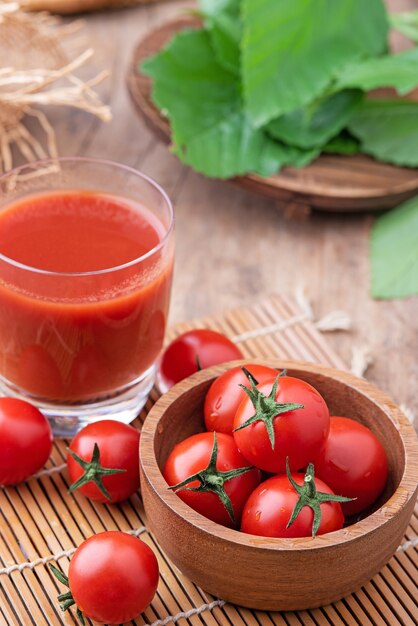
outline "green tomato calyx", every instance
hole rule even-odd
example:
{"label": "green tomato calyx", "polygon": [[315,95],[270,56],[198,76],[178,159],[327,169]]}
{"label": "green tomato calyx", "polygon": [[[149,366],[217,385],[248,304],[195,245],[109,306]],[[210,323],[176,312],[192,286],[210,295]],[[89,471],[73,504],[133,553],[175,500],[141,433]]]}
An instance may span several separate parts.
{"label": "green tomato calyx", "polygon": [[244,385],[240,385],[245,392],[249,397],[255,409],[255,414],[234,430],[235,432],[244,428],[256,422],[260,421],[264,422],[268,435],[272,449],[275,450],[275,442],[274,421],[276,417],[284,413],[295,410],[304,408],[304,404],[294,403],[280,403],[276,401],[276,394],[280,378],[286,375],[286,370],[284,370],[277,375],[269,395],[264,395],[257,387],[252,376],[247,376],[252,387],[249,389]]}
{"label": "green tomato calyx", "polygon": [[243,372],[249,381],[252,381],[256,387],[259,383],[258,380],[255,378],[247,368],[243,366],[241,368]]}
{"label": "green tomato calyx", "polygon": [[116,469],[103,467],[100,463],[100,450],[98,444],[95,442],[91,461],[86,461],[77,455],[71,448],[67,448],[68,452],[77,463],[81,466],[84,471],[81,477],[70,486],[68,492],[71,493],[88,483],[93,482],[107,499],[111,501],[111,496],[103,482],[103,477],[126,472],[126,469]]}
{"label": "green tomato calyx", "polygon": [[[68,610],[71,606],[75,605],[75,601],[72,595],[71,590],[62,594],[58,595],[58,600],[60,604],[60,609],[64,612]],[[50,563],[49,566],[50,569],[56,578],[64,585],[69,588],[69,582],[68,578],[64,573],[57,569],[54,565]],[[85,626],[85,622],[84,617],[80,609],[77,607],[76,611],[77,617],[81,625]]]}
{"label": "green tomato calyx", "polygon": [[293,510],[290,518],[287,524],[286,528],[290,527],[296,519],[304,506],[308,506],[313,510],[314,516],[312,526],[312,537],[315,537],[320,526],[322,515],[320,504],[327,502],[346,502],[356,499],[317,491],[314,478],[314,467],[313,463],[309,463],[305,475],[303,485],[299,485],[293,478],[290,471],[288,456],[286,459],[286,473],[289,481],[299,495],[299,498]]}
{"label": "green tomato calyx", "polygon": [[[218,453],[218,443],[216,431],[214,433],[214,441],[209,462],[206,468],[188,477],[184,480],[175,485],[168,487],[176,493],[183,490],[200,493],[209,492],[214,493],[220,500],[228,513],[230,518],[234,525],[236,525],[235,515],[231,501],[225,490],[225,483],[228,481],[254,469],[253,465],[226,471],[222,471],[217,469],[216,465]],[[199,485],[195,487],[187,487],[192,481],[198,481]]]}

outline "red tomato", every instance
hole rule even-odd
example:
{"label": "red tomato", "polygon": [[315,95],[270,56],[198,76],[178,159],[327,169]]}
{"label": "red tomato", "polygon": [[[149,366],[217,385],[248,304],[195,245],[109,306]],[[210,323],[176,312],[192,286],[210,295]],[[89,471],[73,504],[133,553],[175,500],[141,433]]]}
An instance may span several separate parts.
{"label": "red tomato", "polygon": [[321,453],[315,460],[315,473],[330,486],[335,493],[340,493],[356,499],[342,504],[343,513],[347,516],[356,514],[365,509],[375,502],[385,487],[388,475],[388,463],[385,451],[382,445],[375,435],[366,427],[352,419],[334,416],[330,418],[330,432],[324,448]]}
{"label": "red tomato", "polygon": [[[254,394],[262,393],[264,396],[275,395],[267,401],[274,440],[274,448],[269,436],[266,425],[263,421],[256,421],[243,428],[244,423],[255,415],[256,411],[250,397],[246,397],[239,406],[234,421],[234,438],[238,448],[250,463],[266,471],[276,473],[285,473],[286,457],[289,457],[289,464],[292,471],[298,470],[304,467],[316,457],[324,444],[329,432],[329,411],[323,398],[312,386],[302,380],[283,375],[278,381],[276,393],[273,388],[273,381],[259,385],[255,389]],[[304,407],[279,413],[280,408],[275,403],[285,404],[290,403],[300,404]]]}
{"label": "red tomato", "polygon": [[[242,516],[241,530],[246,533],[268,537],[305,537],[312,536],[314,517],[314,511],[308,506],[304,506],[292,524],[287,528],[291,516],[299,496],[286,475],[282,474],[273,477],[260,484],[250,496],[244,508]],[[341,529],[345,520],[339,502],[324,502],[320,504],[321,518],[317,534],[323,534]],[[326,494],[332,494],[331,489],[322,481],[316,478],[315,485],[317,490]],[[304,484],[304,474],[293,473],[292,478],[300,485]]]}
{"label": "red tomato", "polygon": [[109,531],[92,536],[82,543],[76,551],[69,565],[68,584],[70,591],[77,606],[87,617],[100,623],[111,624],[119,624],[133,620],[146,609],[154,597],[158,584],[159,570],[157,560],[151,548],[138,538],[123,532]]}
{"label": "red tomato", "polygon": [[[176,445],[170,454],[164,468],[163,475],[169,485],[173,486],[184,481],[186,487],[199,487],[199,480],[196,480],[195,475],[209,467],[211,458],[215,457],[214,469],[221,478],[224,472],[228,472],[248,467],[246,461],[237,449],[232,436],[222,433],[218,434],[205,432],[194,435]],[[192,508],[209,519],[225,526],[232,527],[240,521],[242,509],[249,495],[260,482],[260,472],[254,468],[238,476],[228,479],[227,474],[223,476],[225,482],[220,488],[221,495],[217,495],[216,484],[211,491],[211,477],[205,480],[208,491],[200,492],[182,490],[176,492],[179,497]],[[234,514],[234,522],[231,518],[226,505],[222,502],[221,497],[225,500],[224,493],[229,500]],[[217,454],[213,455],[217,440]],[[192,476],[195,480],[188,482]]]}
{"label": "red tomato", "polygon": [[[204,411],[205,423],[207,430],[232,434],[234,417],[240,403],[246,396],[245,392],[240,385],[250,388],[250,383],[241,366],[237,366],[229,370],[217,378],[212,384],[205,398]],[[243,366],[259,383],[269,381],[277,375],[277,370],[262,365],[254,364],[247,364]]]}
{"label": "red tomato", "polygon": [[0,484],[5,485],[16,484],[28,478],[42,468],[50,456],[53,442],[53,435],[47,418],[36,408],[27,402],[15,398],[3,397],[0,402]]}
{"label": "red tomato", "polygon": [[242,353],[234,343],[224,335],[216,331],[205,329],[196,329],[187,332],[176,338],[166,349],[161,358],[158,376],[160,389],[164,392],[181,380],[198,371],[198,361],[202,370],[213,365],[243,358]]}
{"label": "red tomato", "polygon": [[[132,426],[113,420],[102,420],[88,425],[77,433],[71,442],[67,456],[67,464],[69,476],[72,483],[70,490],[78,489],[84,495],[92,500],[103,502],[117,502],[127,498],[139,489],[139,449],[140,433]],[[71,452],[79,457],[81,462],[72,457]],[[95,445],[97,445],[96,457],[93,458]],[[97,448],[100,453],[97,460]]]}

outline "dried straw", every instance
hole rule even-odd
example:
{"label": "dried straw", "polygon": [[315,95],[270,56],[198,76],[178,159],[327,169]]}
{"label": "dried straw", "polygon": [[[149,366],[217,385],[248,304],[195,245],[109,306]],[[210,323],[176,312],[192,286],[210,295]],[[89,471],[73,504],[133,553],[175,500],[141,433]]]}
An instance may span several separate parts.
{"label": "dried straw", "polygon": [[[90,60],[94,50],[89,49],[77,55],[70,61],[62,43],[80,27],[79,23],[63,25],[56,19],[45,13],[35,15],[22,11],[21,2],[6,2],[0,0],[0,172],[10,170],[13,166],[13,148],[27,161],[57,156],[57,146],[55,133],[44,112],[37,109],[37,105],[61,105],[74,107],[92,113],[104,121],[110,120],[111,115],[108,107],[103,104],[93,88],[107,76],[107,72],[102,72],[88,81],[82,81],[75,73]],[[34,119],[39,127],[41,140],[36,137],[25,125],[28,117]]]}

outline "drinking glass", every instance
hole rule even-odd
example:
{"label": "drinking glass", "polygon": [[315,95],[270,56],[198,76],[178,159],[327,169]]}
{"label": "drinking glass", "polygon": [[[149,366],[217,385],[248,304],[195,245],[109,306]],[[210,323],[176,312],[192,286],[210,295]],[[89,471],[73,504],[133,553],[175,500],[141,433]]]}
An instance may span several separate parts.
{"label": "drinking glass", "polygon": [[[129,424],[144,404],[153,385],[157,360],[163,343],[169,304],[173,263],[173,209],[167,194],[150,178],[127,166],[102,160],[82,158],[64,158],[27,164],[0,177],[0,392],[32,402],[49,417],[55,436],[71,436],[87,423],[106,418],[116,419]],[[80,210],[80,197],[105,199],[100,221],[103,228],[109,199],[123,210],[113,215],[109,228],[115,228],[115,219],[126,220],[127,211],[132,219],[144,220],[158,238],[141,255],[111,267],[89,267],[79,271],[51,271],[50,267],[32,266],[4,253],[2,220],[13,211],[14,219],[25,219],[25,206],[34,201],[40,202],[41,196],[57,202],[78,200],[74,210]],[[27,246],[36,246],[38,234],[29,215]],[[53,240],[44,252],[53,264]],[[100,231],[95,245],[100,243]],[[83,233],[80,220],[80,238]],[[63,217],[62,228],[66,227]]]}

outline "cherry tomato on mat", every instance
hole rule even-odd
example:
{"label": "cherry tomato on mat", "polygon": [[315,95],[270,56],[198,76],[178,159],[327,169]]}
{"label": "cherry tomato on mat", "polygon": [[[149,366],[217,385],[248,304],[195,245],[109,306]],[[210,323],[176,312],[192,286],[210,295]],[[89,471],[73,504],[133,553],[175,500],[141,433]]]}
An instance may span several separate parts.
{"label": "cherry tomato on mat", "polygon": [[102,420],[90,424],[78,432],[71,442],[67,456],[67,464],[69,476],[72,483],[70,492],[78,489],[85,497],[101,502],[117,502],[127,498],[139,489],[139,449],[140,433],[132,426],[113,420]]}
{"label": "cherry tomato on mat", "polygon": [[48,459],[51,453],[53,441],[53,435],[48,420],[36,407],[25,401],[16,398],[2,397],[0,401],[0,484],[5,485],[16,484],[26,479],[41,469]]}
{"label": "cherry tomato on mat", "polygon": [[247,396],[238,407],[234,422],[234,438],[237,446],[249,463],[269,472],[284,473],[288,456],[291,470],[296,471],[302,469],[317,456],[324,444],[329,432],[329,411],[323,398],[312,386],[302,380],[288,376],[283,372],[275,379],[257,386],[251,385],[251,389],[247,391]]}
{"label": "cherry tomato on mat", "polygon": [[152,550],[140,539],[129,534],[117,531],[108,531],[92,536],[81,544],[70,561],[68,578],[53,566],[50,566],[56,577],[69,588],[69,592],[58,597],[63,611],[75,604],[77,608],[77,615],[81,624],[85,624],[83,615],[100,623],[111,624],[120,624],[134,619],[147,608],[154,596],[158,585],[159,570],[157,560]]}
{"label": "cherry tomato on mat", "polygon": [[182,334],[169,344],[161,357],[158,374],[158,383],[161,391],[165,392],[176,383],[182,380],[200,369],[204,369],[216,364],[243,358],[242,353],[236,345],[222,333],[207,329],[195,329]]}
{"label": "cherry tomato on mat", "polygon": [[212,433],[205,432],[194,435],[177,444],[169,455],[164,468],[163,474],[168,484],[183,501],[196,511],[215,522],[230,527],[236,526],[240,521],[242,509],[249,495],[260,482],[260,473],[257,469],[250,467],[244,458],[237,449],[232,436],[221,433]]}
{"label": "cherry tomato on mat", "polygon": [[207,430],[227,433],[232,435],[234,417],[240,403],[246,396],[245,392],[240,385],[250,388],[250,382],[245,372],[246,371],[256,380],[258,384],[274,379],[277,375],[277,370],[269,367],[257,364],[246,364],[243,366],[238,366],[230,369],[220,376],[213,382],[206,395],[204,407],[204,413],[205,423]]}
{"label": "cherry tomato on mat", "polygon": [[314,466],[310,463],[305,474],[297,473],[291,473],[287,467],[287,474],[283,474],[272,477],[258,486],[251,495],[245,505],[242,517],[241,530],[246,533],[268,537],[305,537],[328,533],[342,528],[344,519],[340,503],[348,499],[334,494],[328,486],[319,479],[314,480]]}
{"label": "cherry tomato on mat", "polygon": [[356,499],[352,501],[342,504],[343,513],[347,516],[356,514],[372,505],[377,499],[385,487],[388,475],[388,463],[385,451],[379,440],[368,428],[356,421],[345,417],[333,416],[330,420],[330,432],[322,452],[315,460],[315,466],[316,474],[330,486],[336,494],[342,492],[346,495]]}

